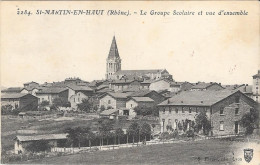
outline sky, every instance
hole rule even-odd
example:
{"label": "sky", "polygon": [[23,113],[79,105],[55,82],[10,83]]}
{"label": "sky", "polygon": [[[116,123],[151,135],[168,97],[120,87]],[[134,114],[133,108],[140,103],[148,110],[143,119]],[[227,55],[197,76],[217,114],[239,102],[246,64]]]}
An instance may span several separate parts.
{"label": "sky", "polygon": [[[252,77],[260,68],[259,39],[259,2],[230,1],[226,2],[161,2],[76,2],[3,2],[1,8],[1,86],[9,87],[14,86],[23,86],[24,82],[35,81],[40,83],[57,81],[61,81],[69,77],[79,77],[84,80],[105,79],[106,60],[113,37],[115,35],[122,63],[122,69],[167,69],[176,81],[183,81],[196,82],[200,81],[209,82],[219,82],[223,84],[252,84]],[[109,16],[105,15],[101,16],[64,16],[56,15],[42,16],[36,15],[28,16],[16,14],[17,8],[35,11],[37,9],[85,9],[108,10],[113,9],[130,12],[144,10],[149,12],[153,10],[158,11],[193,11],[197,12],[216,11],[222,10],[229,11],[237,11],[244,10],[248,11],[248,16],[220,16],[216,15],[190,16],[165,16],[153,15]]]}

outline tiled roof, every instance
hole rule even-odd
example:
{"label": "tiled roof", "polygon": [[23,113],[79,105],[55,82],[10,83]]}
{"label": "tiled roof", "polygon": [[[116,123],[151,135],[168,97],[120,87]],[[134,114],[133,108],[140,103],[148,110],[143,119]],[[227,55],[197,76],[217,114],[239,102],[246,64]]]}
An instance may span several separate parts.
{"label": "tiled roof", "polygon": [[45,88],[42,90],[35,93],[40,94],[57,94],[62,92],[69,89],[64,88],[54,87],[47,87],[49,88]]}
{"label": "tiled roof", "polygon": [[192,86],[192,89],[205,89],[212,85],[216,85],[215,84],[220,86],[222,86],[217,83],[209,83],[201,82],[196,85]]}
{"label": "tiled roof", "polygon": [[2,90],[2,92],[17,92],[18,93],[22,91],[22,89],[25,89],[22,87],[12,87]]}
{"label": "tiled roof", "polygon": [[75,91],[93,91],[93,89],[89,88],[91,87],[85,86],[71,85],[67,85],[67,87],[68,87]]}
{"label": "tiled roof", "polygon": [[171,82],[170,86],[172,87],[175,86],[180,86],[185,82]]}
{"label": "tiled roof", "polygon": [[130,95],[127,93],[123,93],[115,92],[117,93],[109,92],[108,93],[108,94],[115,98],[126,98]]}
{"label": "tiled roof", "polygon": [[16,139],[23,142],[24,141],[29,141],[44,140],[50,140],[67,139],[67,135],[69,134],[45,134],[47,135],[42,135],[26,136],[20,136],[20,135],[16,137]]}
{"label": "tiled roof", "polygon": [[143,97],[148,94],[152,92],[153,91],[147,90],[141,90],[137,91],[129,95],[129,96],[134,97]]}
{"label": "tiled roof", "polygon": [[35,83],[35,84],[39,84],[39,83],[32,81],[30,82],[24,83],[24,85]]}
{"label": "tiled roof", "polygon": [[104,111],[99,114],[101,115],[110,115],[118,111],[118,109],[111,109],[107,110],[104,110]]}
{"label": "tiled roof", "polygon": [[137,102],[154,102],[154,100],[148,97],[130,97]]}
{"label": "tiled roof", "polygon": [[252,85],[245,85],[241,86],[235,89],[235,90],[239,90],[243,93],[252,93]]}
{"label": "tiled roof", "polygon": [[108,58],[109,59],[113,59],[120,58],[119,55],[117,46],[115,36],[114,36],[112,41],[109,53]]}
{"label": "tiled roof", "polygon": [[152,70],[121,70],[116,72],[115,75],[127,75],[125,76],[129,75],[133,75],[140,76],[147,74],[152,73],[154,74],[155,73],[159,73],[163,71],[165,69],[156,69]]}
{"label": "tiled roof", "polygon": [[1,95],[1,98],[7,99],[20,98],[26,95],[28,95],[28,93],[7,93],[9,94],[5,94]]}
{"label": "tiled roof", "polygon": [[205,90],[207,91],[186,91],[176,95],[167,100],[162,102],[159,106],[162,105],[193,105],[206,106],[210,106],[223,99],[234,93],[234,91],[227,90],[213,91]]}

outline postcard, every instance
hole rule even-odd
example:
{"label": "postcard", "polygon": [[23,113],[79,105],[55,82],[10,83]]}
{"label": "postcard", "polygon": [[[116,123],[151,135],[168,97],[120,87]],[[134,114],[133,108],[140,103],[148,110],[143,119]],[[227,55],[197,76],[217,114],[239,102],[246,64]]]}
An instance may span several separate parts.
{"label": "postcard", "polygon": [[175,164],[251,164],[260,165],[260,132],[259,124],[260,96],[259,13],[259,1],[58,1],[2,1],[0,6],[1,78],[1,163],[6,164]]}

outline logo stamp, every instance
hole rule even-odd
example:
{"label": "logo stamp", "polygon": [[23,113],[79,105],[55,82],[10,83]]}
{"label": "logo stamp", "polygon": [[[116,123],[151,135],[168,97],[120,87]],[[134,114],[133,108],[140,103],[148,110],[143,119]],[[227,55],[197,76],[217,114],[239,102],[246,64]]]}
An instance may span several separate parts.
{"label": "logo stamp", "polygon": [[253,156],[253,149],[251,149],[247,148],[249,149],[244,149],[244,158],[247,163],[248,163],[252,160]]}

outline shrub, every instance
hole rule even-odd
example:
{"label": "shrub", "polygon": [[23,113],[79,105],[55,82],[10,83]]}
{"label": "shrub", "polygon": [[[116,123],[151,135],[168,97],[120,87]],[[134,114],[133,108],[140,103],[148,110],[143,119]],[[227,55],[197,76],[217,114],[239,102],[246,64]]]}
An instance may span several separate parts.
{"label": "shrub", "polygon": [[194,131],[193,130],[189,130],[186,132],[187,136],[188,137],[194,137]]}

